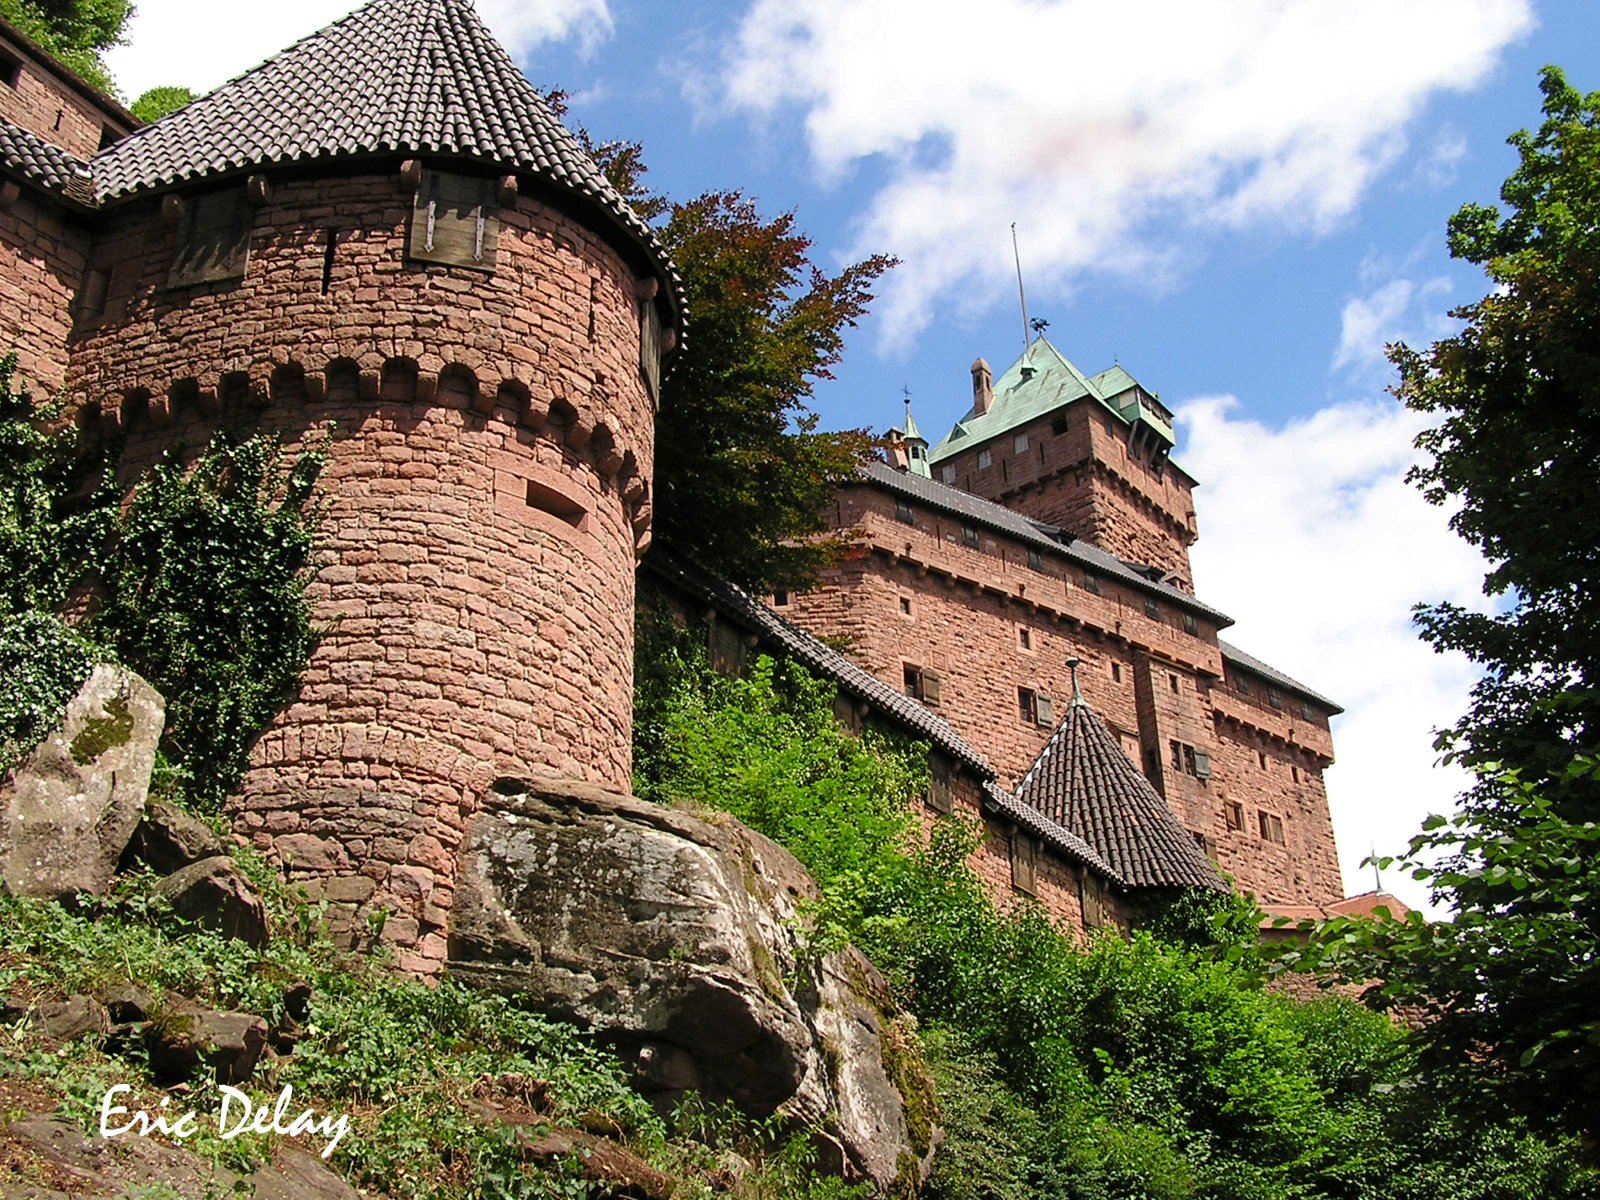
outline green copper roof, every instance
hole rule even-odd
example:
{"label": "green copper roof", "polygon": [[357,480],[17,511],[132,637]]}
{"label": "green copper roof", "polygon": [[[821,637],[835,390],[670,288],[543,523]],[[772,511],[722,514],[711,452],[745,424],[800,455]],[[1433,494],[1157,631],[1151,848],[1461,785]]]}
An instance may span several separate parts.
{"label": "green copper roof", "polygon": [[1026,425],[1078,399],[1089,396],[1129,423],[1142,418],[1171,444],[1175,442],[1174,430],[1158,406],[1138,398],[1143,390],[1120,364],[1091,377],[1084,374],[1043,337],[1039,337],[993,384],[994,401],[988,413],[979,416],[972,407],[931,452],[928,460],[934,464],[971,446],[979,445]]}

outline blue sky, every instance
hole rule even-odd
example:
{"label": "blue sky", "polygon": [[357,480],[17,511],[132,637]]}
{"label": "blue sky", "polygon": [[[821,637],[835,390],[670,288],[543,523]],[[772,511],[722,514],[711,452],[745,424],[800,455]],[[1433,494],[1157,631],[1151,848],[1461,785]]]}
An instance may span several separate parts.
{"label": "blue sky", "polygon": [[[937,439],[970,404],[969,363],[982,354],[999,374],[1022,348],[1009,227],[1016,221],[1031,315],[1050,320],[1049,338],[1086,371],[1119,361],[1180,414],[1179,461],[1201,480],[1195,571],[1200,595],[1238,618],[1229,638],[1345,704],[1329,785],[1349,888],[1371,886],[1357,864],[1370,848],[1397,850],[1428,811],[1446,808],[1462,780],[1434,765],[1429,732],[1459,714],[1473,674],[1417,644],[1407,614],[1419,599],[1477,603],[1483,564],[1402,481],[1419,423],[1386,396],[1385,340],[1424,343],[1450,329],[1445,311],[1482,293],[1481,275],[1444,254],[1444,219],[1466,199],[1490,201],[1515,161],[1505,136],[1538,120],[1537,70],[1556,62],[1580,89],[1600,88],[1600,6],[1557,0],[994,0],[983,6],[922,0],[479,0],[480,10],[535,83],[569,91],[573,118],[599,137],[642,141],[654,185],[674,196],[739,187],[771,214],[793,208],[827,269],[878,250],[904,260],[815,403],[828,427],[895,423],[906,386],[924,432]],[[291,0],[247,9],[182,0],[141,0],[127,45],[111,65],[129,96],[161,82],[209,89],[346,11],[350,0]],[[1422,893],[1386,879],[1414,903]]]}

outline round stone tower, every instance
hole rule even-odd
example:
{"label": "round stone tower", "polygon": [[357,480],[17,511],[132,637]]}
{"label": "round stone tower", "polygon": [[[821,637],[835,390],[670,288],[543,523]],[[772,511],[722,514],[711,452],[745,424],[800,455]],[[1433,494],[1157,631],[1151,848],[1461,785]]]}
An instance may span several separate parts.
{"label": "round stone tower", "polygon": [[98,220],[71,347],[68,382],[82,417],[126,434],[125,470],[138,471],[177,441],[197,451],[221,423],[279,432],[292,447],[333,428],[325,485],[332,499],[311,599],[328,629],[296,698],[258,742],[242,792],[229,803],[235,824],[348,926],[382,909],[403,969],[430,973],[442,963],[461,824],[497,777],[555,773],[626,787],[630,768],[634,566],[649,539],[654,419],[661,358],[681,321],[671,268],[659,246],[482,25],[467,0],[376,0],[245,75],[103,152],[92,163]]}

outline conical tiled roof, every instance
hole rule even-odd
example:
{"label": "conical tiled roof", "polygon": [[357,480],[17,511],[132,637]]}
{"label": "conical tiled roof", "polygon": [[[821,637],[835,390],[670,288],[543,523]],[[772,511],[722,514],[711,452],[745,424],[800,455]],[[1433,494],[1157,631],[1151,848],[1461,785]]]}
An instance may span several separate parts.
{"label": "conical tiled roof", "polygon": [[1017,800],[1041,812],[1091,845],[1129,887],[1227,887],[1216,870],[1138,768],[1127,758],[1114,735],[1087,705],[1076,700],[1014,793]]}
{"label": "conical tiled roof", "polygon": [[473,160],[533,175],[595,204],[671,279],[670,265],[651,231],[615,190],[478,17],[469,0],[371,0],[367,4],[224,85],[101,152],[92,162],[96,197],[102,204],[148,190],[255,167],[331,159],[411,154]]}

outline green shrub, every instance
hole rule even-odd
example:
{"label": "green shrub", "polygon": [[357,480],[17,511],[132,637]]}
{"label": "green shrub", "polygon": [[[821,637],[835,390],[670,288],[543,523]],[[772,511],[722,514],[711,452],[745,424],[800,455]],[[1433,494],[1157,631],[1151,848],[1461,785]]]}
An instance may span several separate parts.
{"label": "green shrub", "polygon": [[6,681],[0,692],[0,776],[4,776],[59,722],[67,704],[77,694],[97,661],[106,655],[51,615],[35,612],[25,612],[9,618],[0,618],[0,678]]}

